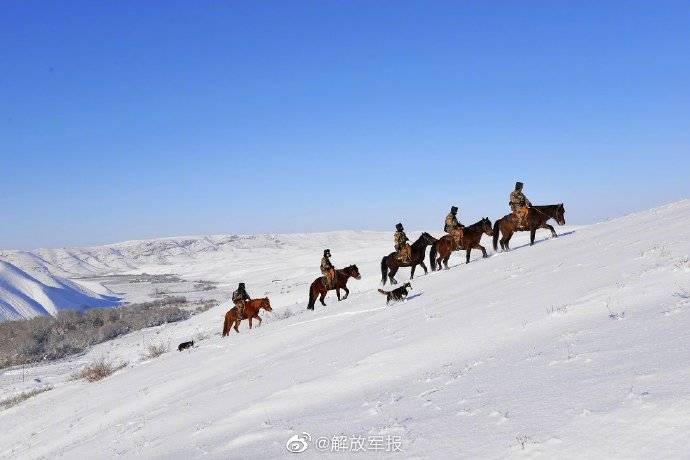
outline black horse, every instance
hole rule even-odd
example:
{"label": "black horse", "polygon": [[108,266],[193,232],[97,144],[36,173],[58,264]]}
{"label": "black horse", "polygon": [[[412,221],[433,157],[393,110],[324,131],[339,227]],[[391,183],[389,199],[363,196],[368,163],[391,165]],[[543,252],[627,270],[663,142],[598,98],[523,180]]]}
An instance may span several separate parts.
{"label": "black horse", "polygon": [[413,279],[416,266],[421,265],[427,275],[428,271],[424,263],[424,259],[426,251],[426,247],[438,241],[428,233],[424,232],[411,246],[411,263],[403,263],[396,251],[382,258],[381,262],[382,282],[385,286],[387,277],[390,279],[391,284],[398,284],[394,277],[400,267],[411,267],[411,272],[410,279]]}
{"label": "black horse", "polygon": [[528,226],[522,227],[518,226],[517,218],[512,214],[507,215],[495,221],[493,231],[493,244],[494,250],[498,250],[499,234],[499,229],[502,234],[500,241],[501,250],[510,250],[509,243],[514,232],[519,231],[530,231],[530,245],[534,244],[537,229],[542,228],[549,229],[554,238],[558,236],[553,227],[546,223],[549,219],[553,219],[560,225],[565,225],[565,209],[563,203],[554,205],[530,206],[526,219]]}

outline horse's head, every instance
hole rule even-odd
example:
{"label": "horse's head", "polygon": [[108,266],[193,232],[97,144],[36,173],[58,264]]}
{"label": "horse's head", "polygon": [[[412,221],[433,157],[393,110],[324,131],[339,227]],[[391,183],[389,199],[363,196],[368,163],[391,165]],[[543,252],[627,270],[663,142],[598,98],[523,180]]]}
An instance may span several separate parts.
{"label": "horse's head", "polygon": [[565,209],[563,203],[561,203],[557,206],[556,210],[555,219],[559,225],[565,225],[566,223],[564,213],[565,215]]}
{"label": "horse's head", "polygon": [[270,312],[272,311],[272,306],[271,308],[270,302],[268,298],[262,298],[260,304],[260,308],[262,308],[267,311]]}
{"label": "horse's head", "polygon": [[348,275],[358,280],[362,279],[358,269],[359,268],[355,265],[350,265],[352,266],[348,266],[345,270],[346,271]]}
{"label": "horse's head", "polygon": [[484,233],[489,236],[492,236],[493,234],[492,224],[489,218],[487,217],[486,217],[481,220],[481,228],[483,232]]}
{"label": "horse's head", "polygon": [[420,237],[419,240],[421,240],[424,244],[429,245],[430,245],[434,244],[437,240],[437,239],[433,237],[433,236],[426,232],[423,232]]}

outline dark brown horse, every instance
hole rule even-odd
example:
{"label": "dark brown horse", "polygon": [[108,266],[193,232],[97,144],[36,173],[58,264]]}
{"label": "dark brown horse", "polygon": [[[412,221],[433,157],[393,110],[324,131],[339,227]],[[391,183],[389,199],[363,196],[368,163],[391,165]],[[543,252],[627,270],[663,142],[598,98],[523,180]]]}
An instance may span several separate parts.
{"label": "dark brown horse", "polygon": [[437,270],[437,263],[439,271],[445,264],[445,269],[448,269],[448,262],[451,252],[462,249],[466,250],[466,263],[470,263],[470,254],[472,249],[481,249],[484,258],[488,257],[486,250],[480,243],[483,233],[491,237],[493,234],[491,221],[487,218],[484,218],[478,222],[463,228],[463,236],[458,244],[450,234],[445,235],[432,245],[430,251],[430,263],[433,271]]}
{"label": "dark brown horse", "polygon": [[[252,327],[252,321],[254,318],[258,320],[260,326],[262,321],[258,314],[259,310],[262,308],[268,312],[272,311],[269,299],[267,298],[261,298],[257,299],[253,299],[245,301],[244,314],[244,318],[248,319],[250,330]],[[238,328],[242,319],[238,317],[238,311],[237,307],[233,307],[226,313],[224,321],[223,331],[222,335],[227,336],[234,324],[234,328],[238,334],[239,332]]]}
{"label": "dark brown horse", "polygon": [[[346,299],[349,295],[349,291],[346,286],[348,279],[352,277],[358,280],[362,278],[356,265],[352,265],[341,269],[336,270],[336,275],[334,284],[327,289],[324,283],[325,276],[323,276],[318,278],[310,285],[308,309],[313,310],[317,298],[318,296],[322,305],[326,306],[324,301],[327,291],[332,290],[336,290],[338,301]],[[345,290],[345,295],[341,300],[340,289]]]}
{"label": "dark brown horse", "polygon": [[426,251],[426,247],[438,241],[428,233],[424,232],[411,246],[411,252],[412,254],[410,263],[403,263],[400,259],[396,251],[382,258],[381,262],[382,284],[386,285],[386,278],[390,279],[391,284],[398,284],[394,277],[400,267],[411,267],[411,272],[410,279],[413,279],[416,266],[421,265],[427,275],[428,271],[424,263],[424,259]]}
{"label": "dark brown horse", "polygon": [[493,232],[493,244],[494,250],[498,250],[499,229],[502,234],[500,241],[502,250],[510,250],[509,243],[514,232],[519,231],[530,231],[530,245],[534,245],[536,230],[542,228],[550,230],[553,237],[558,236],[553,227],[546,223],[549,219],[553,219],[560,225],[565,225],[565,209],[563,203],[554,205],[534,206],[530,206],[526,220],[528,225],[524,227],[519,227],[517,219],[513,214],[507,215],[495,222]]}

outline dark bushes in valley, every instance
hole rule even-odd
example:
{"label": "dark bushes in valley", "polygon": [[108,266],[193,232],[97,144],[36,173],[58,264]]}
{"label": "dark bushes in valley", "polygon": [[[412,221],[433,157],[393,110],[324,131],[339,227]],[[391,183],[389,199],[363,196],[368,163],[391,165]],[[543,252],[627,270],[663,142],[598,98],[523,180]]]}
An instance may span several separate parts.
{"label": "dark bushes in valley", "polygon": [[91,309],[83,312],[71,311],[62,311],[55,317],[38,317],[26,320],[0,322],[0,368],[15,365],[39,362],[45,360],[54,360],[82,352],[91,346],[140,329],[187,319],[194,313],[193,309],[199,307],[198,303],[188,303],[184,297],[168,297],[155,301],[128,305],[117,308],[105,308]]}

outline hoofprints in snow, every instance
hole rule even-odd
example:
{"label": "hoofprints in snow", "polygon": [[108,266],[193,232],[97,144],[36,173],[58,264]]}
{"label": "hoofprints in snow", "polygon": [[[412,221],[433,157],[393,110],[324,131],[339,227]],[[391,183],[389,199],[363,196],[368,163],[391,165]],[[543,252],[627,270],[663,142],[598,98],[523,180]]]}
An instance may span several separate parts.
{"label": "hoofprints in snow", "polygon": [[[307,284],[317,273],[319,255],[298,244],[285,246],[270,263],[262,247],[239,251],[235,264],[212,257],[181,272],[173,261],[171,271],[202,276],[227,270],[225,280],[245,279],[253,296],[270,296],[275,315],[266,315],[263,327],[220,338],[220,328],[228,303],[182,322],[138,332],[95,347],[79,359],[30,368],[23,384],[20,370],[6,371],[0,378],[1,392],[10,395],[28,388],[35,377],[56,388],[0,413],[0,456],[11,458],[97,458],[279,458],[287,455],[286,441],[306,431],[314,439],[401,439],[403,453],[368,453],[373,456],[442,458],[469,457],[684,457],[690,421],[690,243],[690,201],[686,201],[569,232],[556,239],[541,240],[532,248],[513,243],[514,251],[460,265],[461,255],[451,257],[451,269],[415,278],[409,300],[387,307],[378,291],[378,260],[389,251],[390,242],[380,234],[336,234],[319,236],[318,244],[332,249],[336,267],[357,263],[362,276],[346,302],[327,297],[328,306],[305,312]],[[128,367],[97,384],[67,381],[71,371],[98,357],[131,362]],[[142,361],[140,356],[151,342],[177,343],[193,338],[198,348]],[[311,459],[324,456],[312,442],[301,456]]]}

